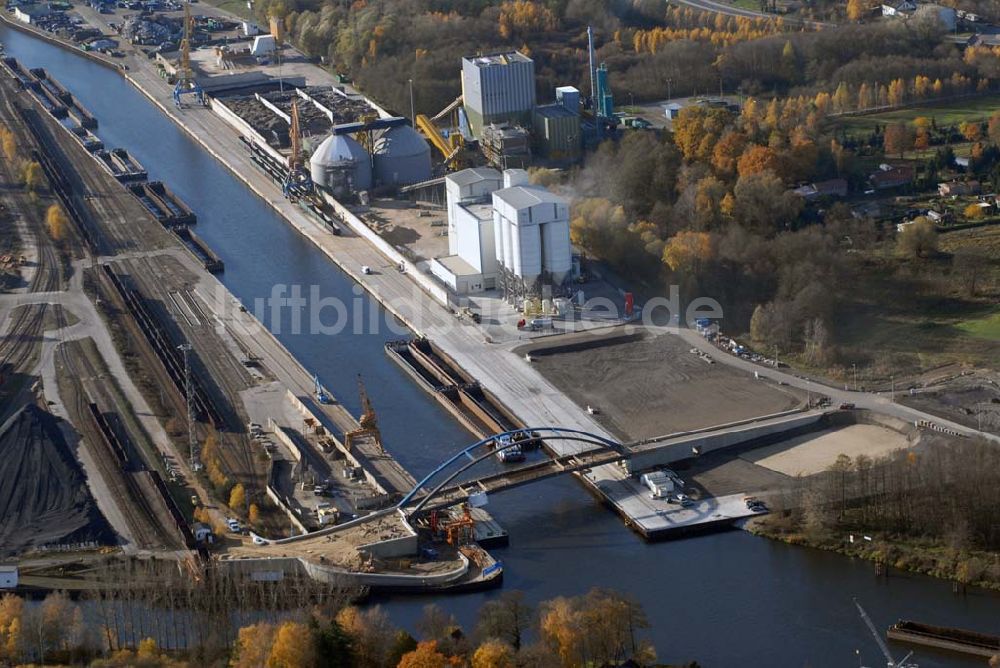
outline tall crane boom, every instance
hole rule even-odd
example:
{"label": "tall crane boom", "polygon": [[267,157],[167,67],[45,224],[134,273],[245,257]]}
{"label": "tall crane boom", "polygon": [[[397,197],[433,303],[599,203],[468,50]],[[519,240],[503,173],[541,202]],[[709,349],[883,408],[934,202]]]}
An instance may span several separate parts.
{"label": "tall crane boom", "polygon": [[301,137],[298,107],[298,100],[293,100],[291,107],[290,137],[291,147],[291,152],[288,159],[288,165],[290,170],[294,172],[300,167],[301,161]]}
{"label": "tall crane boom", "polygon": [[917,668],[916,664],[907,663],[912,653],[906,655],[901,661],[897,662],[893,657],[887,645],[879,633],[874,624],[864,609],[858,601],[854,598],[854,602],[863,620],[874,638],[887,662],[887,668]]}
{"label": "tall crane boom", "polygon": [[190,9],[190,1],[184,1],[183,35],[180,47],[180,59],[178,65],[178,75],[173,94],[174,104],[180,109],[182,105],[182,96],[186,94],[193,94],[201,105],[205,105],[204,91],[194,78],[190,62],[191,44],[194,24]]}

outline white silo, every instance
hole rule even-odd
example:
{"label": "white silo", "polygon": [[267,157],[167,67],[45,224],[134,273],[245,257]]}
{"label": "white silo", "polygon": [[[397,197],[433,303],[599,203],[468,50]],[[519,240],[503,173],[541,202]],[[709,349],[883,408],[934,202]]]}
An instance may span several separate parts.
{"label": "white silo", "polygon": [[310,158],[310,171],[312,179],[315,184],[328,190],[336,196],[344,196],[353,192],[369,190],[372,184],[372,174],[369,154],[361,145],[348,135],[331,135],[322,142]]}
{"label": "white silo", "polygon": [[398,126],[388,130],[375,142],[373,156],[375,181],[381,185],[409,185],[429,180],[432,176],[432,165],[430,147],[424,138],[410,126]]}
{"label": "white silo", "polygon": [[542,262],[544,269],[550,276],[553,283],[557,285],[562,284],[570,274],[572,270],[572,251],[569,230],[569,222],[568,217],[560,220],[554,220],[541,225],[541,237],[543,252]]}

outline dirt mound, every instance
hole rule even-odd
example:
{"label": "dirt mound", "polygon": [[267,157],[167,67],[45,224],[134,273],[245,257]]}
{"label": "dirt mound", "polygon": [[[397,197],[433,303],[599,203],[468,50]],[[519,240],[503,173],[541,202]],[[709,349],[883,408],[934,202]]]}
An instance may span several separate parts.
{"label": "dirt mound", "polygon": [[65,440],[55,417],[34,405],[27,405],[0,427],[0,482],[0,557],[7,557],[39,546],[91,542],[102,544],[116,544],[116,537],[87,489],[84,474]]}

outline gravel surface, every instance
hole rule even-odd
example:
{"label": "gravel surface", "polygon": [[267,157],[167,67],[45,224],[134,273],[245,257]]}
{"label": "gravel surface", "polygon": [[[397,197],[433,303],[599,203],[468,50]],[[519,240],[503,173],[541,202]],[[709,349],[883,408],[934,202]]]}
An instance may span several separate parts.
{"label": "gravel surface", "polygon": [[641,439],[712,426],[793,409],[803,403],[791,390],[762,380],[756,380],[752,375],[718,363],[710,364],[692,352],[679,337],[668,335],[645,335],[630,340],[590,341],[580,337],[576,344],[544,343],[530,347],[534,366],[551,382],[581,406],[594,406],[599,412],[596,419],[620,437],[626,439]]}
{"label": "gravel surface", "polygon": [[91,497],[79,465],[64,438],[56,418],[30,403],[9,419],[0,429],[0,515],[0,557],[7,557],[43,545],[95,542],[106,545],[116,543],[115,535]]}

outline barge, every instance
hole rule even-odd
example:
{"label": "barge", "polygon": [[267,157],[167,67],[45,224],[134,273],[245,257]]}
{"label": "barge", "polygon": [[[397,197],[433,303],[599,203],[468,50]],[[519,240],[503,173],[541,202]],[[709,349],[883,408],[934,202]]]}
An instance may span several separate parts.
{"label": "barge", "polygon": [[193,230],[188,227],[176,227],[174,232],[184,243],[198,259],[206,270],[213,274],[224,272],[224,264],[222,260]]}
{"label": "barge", "polygon": [[136,160],[123,148],[116,148],[109,151],[99,151],[96,156],[102,165],[120,182],[125,183],[146,180],[148,174],[141,164]]}
{"label": "barge", "polygon": [[129,189],[161,224],[168,228],[172,228],[196,223],[196,216],[191,209],[161,182],[149,182],[128,185]]}
{"label": "barge", "polygon": [[972,656],[991,658],[1000,653],[1000,636],[987,634],[956,628],[939,626],[908,620],[901,620],[889,628],[886,635],[891,640],[922,646],[952,651]]}

